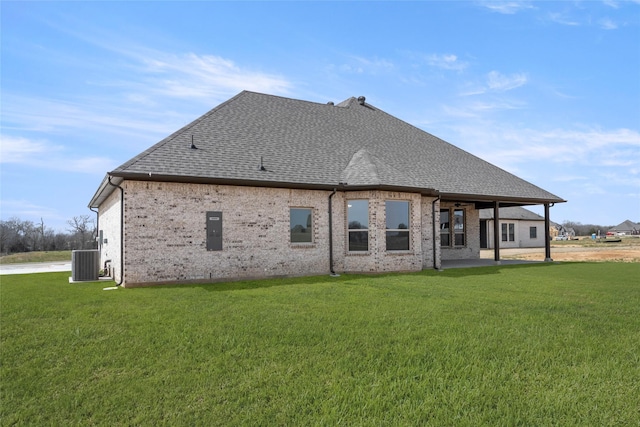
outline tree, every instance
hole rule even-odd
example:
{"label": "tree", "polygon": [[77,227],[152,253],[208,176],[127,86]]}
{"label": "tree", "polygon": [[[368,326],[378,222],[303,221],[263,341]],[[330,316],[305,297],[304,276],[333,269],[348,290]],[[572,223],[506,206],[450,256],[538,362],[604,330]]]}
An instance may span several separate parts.
{"label": "tree", "polygon": [[13,217],[7,220],[0,220],[0,254],[4,255],[14,253],[37,251],[55,251],[77,249],[95,248],[96,245],[91,236],[95,231],[94,221],[88,214],[74,217],[68,221],[71,233],[55,231],[45,225],[42,217],[38,223]]}
{"label": "tree", "polygon": [[1,232],[0,241],[1,246],[0,251],[1,253],[28,252],[34,250],[35,244],[37,237],[35,232],[36,228],[34,224],[30,221],[23,221],[15,217],[13,217],[6,221],[1,221],[0,234]]}
{"label": "tree", "polygon": [[88,240],[95,232],[94,220],[88,215],[82,215],[76,216],[66,222],[70,227],[69,231],[71,231],[75,237],[73,246],[77,249],[84,249],[88,246],[94,246]]}

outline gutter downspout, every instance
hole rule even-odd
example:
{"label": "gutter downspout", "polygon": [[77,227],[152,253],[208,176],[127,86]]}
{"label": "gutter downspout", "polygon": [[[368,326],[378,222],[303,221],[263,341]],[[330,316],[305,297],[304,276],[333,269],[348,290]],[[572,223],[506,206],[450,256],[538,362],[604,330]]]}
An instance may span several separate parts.
{"label": "gutter downspout", "polygon": [[432,203],[432,228],[433,238],[432,236],[433,244],[433,268],[438,271],[442,270],[438,267],[437,263],[436,252],[437,248],[436,239],[436,213],[435,206],[436,202],[439,202],[441,197],[440,198],[440,194]]}
{"label": "gutter downspout", "polygon": [[124,189],[120,185],[114,184],[111,181],[112,177],[110,175],[108,178],[108,184],[119,189],[121,197],[121,212],[120,219],[121,223],[120,250],[120,262],[121,260],[120,270],[121,276],[119,281],[116,285],[117,288],[122,285],[124,278]]}
{"label": "gutter downspout", "polygon": [[328,222],[329,222],[328,226],[329,238],[329,253],[330,275],[332,277],[340,277],[334,270],[333,263],[333,243],[332,220],[332,198],[336,193],[338,189],[334,188],[328,199]]}

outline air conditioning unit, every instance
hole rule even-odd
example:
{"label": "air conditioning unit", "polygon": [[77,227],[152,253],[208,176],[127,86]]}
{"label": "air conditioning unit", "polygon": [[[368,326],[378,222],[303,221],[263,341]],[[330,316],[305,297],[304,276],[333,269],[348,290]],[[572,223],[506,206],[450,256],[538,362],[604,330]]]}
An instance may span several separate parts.
{"label": "air conditioning unit", "polygon": [[72,250],[72,282],[85,281],[95,281],[99,279],[100,259],[100,252],[97,250]]}

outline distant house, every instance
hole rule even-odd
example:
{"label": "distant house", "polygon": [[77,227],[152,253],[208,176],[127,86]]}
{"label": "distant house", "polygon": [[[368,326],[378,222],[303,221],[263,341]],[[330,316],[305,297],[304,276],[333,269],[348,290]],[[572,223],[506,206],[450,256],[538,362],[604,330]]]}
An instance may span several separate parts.
{"label": "distant house", "polygon": [[[500,247],[505,248],[514,248],[545,247],[545,218],[529,210],[518,206],[499,208],[499,231]],[[479,214],[480,222],[480,242],[481,248],[493,248],[494,236],[494,209],[482,209]]]}
{"label": "distant house", "polygon": [[364,97],[348,99],[334,106],[244,91],[225,102],[107,174],[88,205],[98,213],[101,263],[108,267],[118,284],[129,285],[355,272],[415,271],[440,267],[442,260],[480,258],[479,212],[483,208],[544,204],[547,218],[550,205],[565,200],[390,115],[365,101]]}
{"label": "distant house", "polygon": [[636,235],[640,234],[640,224],[634,222],[627,220],[616,226],[611,228],[609,231],[619,235],[625,234],[626,235]]}

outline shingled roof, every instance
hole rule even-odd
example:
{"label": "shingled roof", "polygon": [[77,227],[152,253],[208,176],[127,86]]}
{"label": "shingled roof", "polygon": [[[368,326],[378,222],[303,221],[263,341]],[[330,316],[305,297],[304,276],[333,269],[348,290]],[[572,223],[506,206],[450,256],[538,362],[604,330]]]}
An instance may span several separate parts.
{"label": "shingled roof", "polygon": [[[386,113],[365,102],[364,98],[350,98],[336,105],[310,102],[252,92],[243,91],[107,174],[117,180],[129,179],[230,184],[320,189],[394,188],[473,201],[503,200],[526,204],[562,202],[560,198],[436,137]],[[105,180],[90,203],[90,207],[97,207],[112,187],[107,186]]]}
{"label": "shingled roof", "polygon": [[[521,220],[540,221],[544,221],[545,218],[527,209],[517,206],[512,207],[503,207],[499,208],[499,216],[501,220]],[[479,212],[479,216],[481,220],[490,220],[494,218],[494,209],[481,209]]]}

